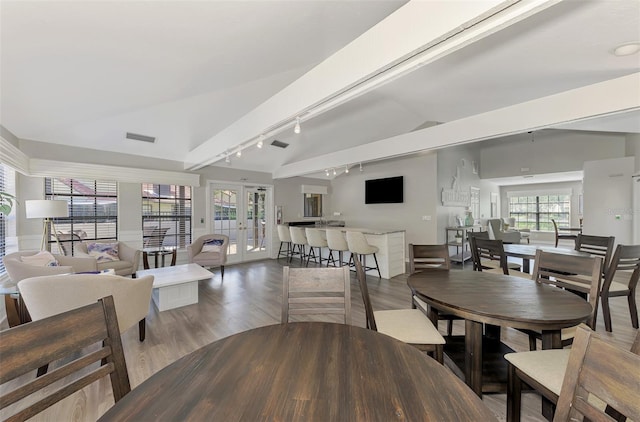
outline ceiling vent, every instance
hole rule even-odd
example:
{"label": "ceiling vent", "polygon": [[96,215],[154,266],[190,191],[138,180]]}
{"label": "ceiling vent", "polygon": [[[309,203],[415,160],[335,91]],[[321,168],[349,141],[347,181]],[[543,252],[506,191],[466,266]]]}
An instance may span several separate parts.
{"label": "ceiling vent", "polygon": [[137,134],[128,132],[126,134],[126,138],[128,139],[146,142],[150,143],[154,143],[156,138],[154,137]]}
{"label": "ceiling vent", "polygon": [[273,146],[281,148],[285,148],[289,146],[289,145],[290,144],[286,143],[276,140],[275,140],[270,144]]}

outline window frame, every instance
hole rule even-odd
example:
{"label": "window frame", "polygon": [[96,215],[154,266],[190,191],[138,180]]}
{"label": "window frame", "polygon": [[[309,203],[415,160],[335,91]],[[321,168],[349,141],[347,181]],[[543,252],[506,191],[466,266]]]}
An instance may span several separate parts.
{"label": "window frame", "polygon": [[515,194],[508,196],[508,213],[510,218],[515,218],[515,229],[527,229],[541,231],[554,231],[552,219],[556,220],[557,224],[569,226],[571,219],[571,193],[545,192],[538,192],[524,193]]}

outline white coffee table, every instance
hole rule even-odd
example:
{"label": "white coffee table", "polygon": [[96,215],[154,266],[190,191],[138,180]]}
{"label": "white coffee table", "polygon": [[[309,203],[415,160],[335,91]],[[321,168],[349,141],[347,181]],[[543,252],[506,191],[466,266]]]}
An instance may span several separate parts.
{"label": "white coffee table", "polygon": [[153,275],[154,277],[152,298],[159,311],[163,311],[192,304],[198,303],[198,281],[211,278],[214,274],[195,263],[187,264],[144,270],[140,270],[135,273],[138,278],[149,275]]}

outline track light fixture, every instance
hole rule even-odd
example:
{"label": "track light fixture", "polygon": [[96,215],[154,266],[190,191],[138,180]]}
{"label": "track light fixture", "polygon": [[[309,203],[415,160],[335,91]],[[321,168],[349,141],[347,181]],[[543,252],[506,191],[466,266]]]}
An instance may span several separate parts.
{"label": "track light fixture", "polygon": [[296,123],[294,128],[294,132],[295,134],[299,134],[301,132],[300,121],[300,117],[296,117]]}
{"label": "track light fixture", "polygon": [[329,174],[329,169],[326,169],[325,172],[325,173],[328,178]]}
{"label": "track light fixture", "polygon": [[333,168],[333,175],[336,176],[337,174],[336,170],[337,169]]}
{"label": "track light fixture", "polygon": [[349,173],[349,169],[348,165],[345,165],[345,173]]}
{"label": "track light fixture", "polygon": [[361,173],[363,170],[362,163],[359,163],[359,169]]}
{"label": "track light fixture", "polygon": [[263,143],[265,136],[262,134],[261,134],[258,141],[257,146],[257,148],[261,149],[263,147]]}
{"label": "track light fixture", "polygon": [[236,154],[237,157],[241,157],[242,155],[242,151],[243,150],[239,149]]}
{"label": "track light fixture", "polygon": [[229,154],[227,154],[225,158],[225,162],[228,163],[230,163],[231,162]]}

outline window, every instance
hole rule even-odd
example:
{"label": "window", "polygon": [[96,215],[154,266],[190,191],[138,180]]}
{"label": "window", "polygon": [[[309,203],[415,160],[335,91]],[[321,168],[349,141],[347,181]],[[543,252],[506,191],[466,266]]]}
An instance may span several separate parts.
{"label": "window", "polygon": [[322,217],[322,194],[306,193],[304,195],[304,217]]}
{"label": "window", "polygon": [[[9,236],[15,236],[15,207],[16,203],[14,201],[14,206],[11,215],[7,216],[0,212],[0,276],[6,273],[2,259],[12,249],[9,243]],[[15,172],[10,168],[1,164],[0,165],[0,191],[14,195],[15,193]]]}
{"label": "window", "polygon": [[191,243],[191,186],[149,184],[142,184],[142,214],[143,244],[145,248],[167,246],[183,248]]}
{"label": "window", "polygon": [[513,196],[509,197],[509,216],[516,219],[516,229],[527,229],[546,231],[554,231],[552,220],[553,219],[560,225],[568,226],[570,222],[570,195],[566,194],[552,194],[547,195]]}
{"label": "window", "polygon": [[[45,178],[45,195],[46,199],[66,200],[69,205],[69,218],[54,219],[58,238],[63,248],[62,252],[68,255],[73,254],[74,243],[89,240],[117,240],[117,183],[113,181],[100,181],[72,178]],[[55,239],[50,239],[49,242],[55,242]]]}

